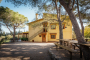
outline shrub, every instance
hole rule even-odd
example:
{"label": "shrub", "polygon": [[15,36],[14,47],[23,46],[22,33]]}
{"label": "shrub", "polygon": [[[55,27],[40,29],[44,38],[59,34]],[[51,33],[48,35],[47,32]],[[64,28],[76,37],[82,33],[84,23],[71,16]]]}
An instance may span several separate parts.
{"label": "shrub", "polygon": [[22,41],[28,41],[28,38],[21,38]]}
{"label": "shrub", "polygon": [[26,38],[26,41],[28,41],[28,38]]}
{"label": "shrub", "polygon": [[17,36],[16,38],[15,36],[15,40],[18,40]]}
{"label": "shrub", "polygon": [[5,36],[1,36],[1,38],[5,38]]}
{"label": "shrub", "polygon": [[2,40],[1,36],[0,38],[0,42]]}
{"label": "shrub", "polygon": [[3,42],[4,40],[5,39],[1,39],[0,44],[0,45],[5,42]]}
{"label": "shrub", "polygon": [[[13,41],[13,38],[10,38],[11,42]],[[17,36],[16,38],[15,36],[15,40],[18,40]]]}
{"label": "shrub", "polygon": [[8,40],[14,37],[11,35],[7,35],[6,37]]}
{"label": "shrub", "polygon": [[25,39],[21,38],[22,41]]}

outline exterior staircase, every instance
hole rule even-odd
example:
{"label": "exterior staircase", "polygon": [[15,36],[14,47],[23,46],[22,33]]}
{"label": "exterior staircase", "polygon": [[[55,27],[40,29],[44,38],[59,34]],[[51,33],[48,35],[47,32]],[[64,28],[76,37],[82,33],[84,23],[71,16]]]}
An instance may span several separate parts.
{"label": "exterior staircase", "polygon": [[31,40],[39,34],[43,32],[43,27],[42,29],[38,31],[34,34],[31,36],[29,40]]}

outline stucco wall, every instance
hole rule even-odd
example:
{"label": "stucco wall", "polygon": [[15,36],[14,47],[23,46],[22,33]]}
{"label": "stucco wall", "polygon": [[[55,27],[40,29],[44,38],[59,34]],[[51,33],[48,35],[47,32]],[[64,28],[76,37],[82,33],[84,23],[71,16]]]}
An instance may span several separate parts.
{"label": "stucco wall", "polygon": [[[59,26],[57,22],[56,25],[56,29],[51,29],[51,23],[48,23],[49,27],[48,28],[48,32],[46,34],[46,42],[51,41],[59,41],[57,39],[59,39]],[[72,24],[65,26],[68,28],[63,29],[63,38],[66,39],[72,39]],[[36,27],[34,30],[33,28],[29,26],[29,38],[31,36],[41,29],[41,28]],[[36,42],[42,42],[42,37],[38,37],[40,36],[38,35],[33,39],[30,41],[34,40]],[[50,33],[51,33],[56,33],[56,39],[52,39],[51,40]]]}
{"label": "stucco wall", "polygon": [[42,42],[42,35],[40,38],[39,35],[36,36],[36,37],[31,40],[31,41],[34,40],[34,42]]}
{"label": "stucco wall", "polygon": [[[56,24],[56,29],[51,29],[51,26],[49,26],[48,35],[48,41],[59,41],[57,39],[59,39],[59,26],[60,25]],[[68,26],[67,24],[65,29],[63,29],[63,39],[72,39],[72,25],[70,21]],[[52,39],[51,40],[50,33],[56,33],[56,39]],[[50,25],[50,24],[49,23],[49,25]]]}
{"label": "stucco wall", "polygon": [[[31,26],[34,24],[38,24],[42,22],[43,22],[43,20],[35,23],[33,23],[29,24],[29,38],[28,38],[30,42],[30,38],[31,36],[36,34],[37,32],[38,34],[38,30],[39,31],[44,27],[42,25],[35,27]],[[39,40],[39,37],[37,36],[34,38]],[[32,40],[32,39],[31,38],[31,40]]]}
{"label": "stucco wall", "polygon": [[[60,25],[56,24],[56,29],[51,29],[51,24],[49,24],[50,26],[49,25],[48,36],[48,41],[59,41],[57,39],[59,39],[59,26]],[[56,39],[52,39],[51,38],[50,33],[56,33]]]}
{"label": "stucco wall", "polygon": [[[31,40],[30,41],[34,40],[34,42],[42,42],[42,34],[37,35],[35,38],[34,38]],[[48,31],[46,34],[46,42],[48,42]],[[41,35],[41,37],[38,36]]]}

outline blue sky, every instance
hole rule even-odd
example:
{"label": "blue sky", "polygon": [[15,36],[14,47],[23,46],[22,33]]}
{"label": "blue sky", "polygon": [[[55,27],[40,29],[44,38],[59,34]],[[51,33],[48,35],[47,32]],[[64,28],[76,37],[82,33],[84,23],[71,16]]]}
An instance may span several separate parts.
{"label": "blue sky", "polygon": [[[2,0],[1,4],[0,2],[0,6],[2,6],[7,7],[16,12],[18,12],[28,18],[29,22],[31,22],[35,17],[35,15],[37,11],[37,9],[35,8],[32,9],[32,8],[24,6],[15,7],[13,4],[5,2],[5,0]],[[2,28],[5,32],[9,32],[9,31],[6,27],[2,26]],[[27,27],[26,25],[24,29],[20,29],[20,31],[25,31],[23,30],[28,31],[28,25]],[[17,31],[19,30],[18,28]],[[43,12],[42,11],[42,13],[43,13]],[[79,21],[78,20],[78,22],[79,22]],[[80,24],[79,25],[80,27]],[[85,25],[84,24],[84,26],[85,26]],[[13,29],[12,30],[13,32]]]}
{"label": "blue sky", "polygon": [[[7,7],[16,12],[20,12],[18,13],[21,14],[28,18],[29,22],[31,22],[35,17],[36,11],[37,13],[37,9],[33,8],[35,9],[33,9],[29,7],[23,6],[15,7],[13,4],[5,2],[5,0],[1,0],[3,1],[0,3],[0,7],[1,6]],[[9,32],[9,31],[6,27],[2,26],[2,28],[5,32]],[[25,26],[25,29],[20,29],[21,31],[25,31],[23,30],[28,31],[28,26]],[[17,30],[19,30],[18,28]],[[12,29],[12,31],[13,31],[13,30]]]}

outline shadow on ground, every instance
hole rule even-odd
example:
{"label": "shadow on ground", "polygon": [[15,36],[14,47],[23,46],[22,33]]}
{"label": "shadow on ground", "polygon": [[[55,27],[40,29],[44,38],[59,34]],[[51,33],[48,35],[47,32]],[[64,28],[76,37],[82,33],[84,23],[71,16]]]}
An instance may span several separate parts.
{"label": "shadow on ground", "polygon": [[19,42],[17,43],[10,43],[4,44],[1,46],[0,53],[0,59],[3,60],[51,60],[49,55],[48,52],[49,48],[55,45],[52,43],[23,43]]}
{"label": "shadow on ground", "polygon": [[[68,50],[57,48],[56,50],[56,47],[53,47],[49,50],[55,55],[57,55],[55,56],[61,60],[70,60],[70,55],[69,51],[66,51]],[[72,53],[72,60],[84,60],[84,58],[80,58],[80,53]]]}

